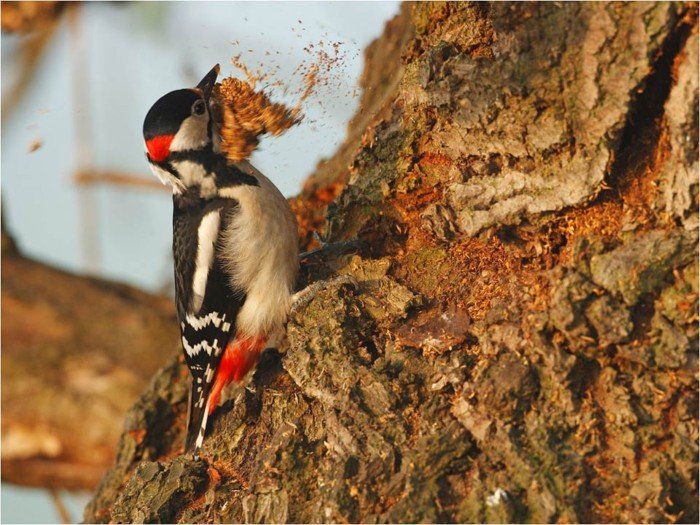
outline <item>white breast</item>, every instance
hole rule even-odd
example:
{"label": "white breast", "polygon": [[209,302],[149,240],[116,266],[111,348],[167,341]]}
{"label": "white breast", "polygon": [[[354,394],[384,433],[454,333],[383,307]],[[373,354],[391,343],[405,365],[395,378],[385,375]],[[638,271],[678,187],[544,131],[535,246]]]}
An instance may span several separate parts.
{"label": "white breast", "polygon": [[272,182],[247,163],[242,163],[238,167],[257,178],[259,186],[243,185],[219,190],[220,196],[237,199],[239,207],[231,212],[231,219],[223,234],[219,252],[228,269],[232,285],[246,291],[246,300],[237,317],[237,330],[240,335],[247,336],[269,335],[273,331],[279,329],[285,320],[290,304],[298,269],[298,235],[296,221],[287,201]]}

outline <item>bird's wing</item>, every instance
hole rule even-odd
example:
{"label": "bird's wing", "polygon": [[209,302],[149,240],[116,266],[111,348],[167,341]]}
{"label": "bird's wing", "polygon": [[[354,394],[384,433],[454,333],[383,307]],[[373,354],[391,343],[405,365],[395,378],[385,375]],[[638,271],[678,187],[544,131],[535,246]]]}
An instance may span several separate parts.
{"label": "bird's wing", "polygon": [[176,207],[174,218],[174,249],[176,285],[176,297],[184,356],[192,376],[187,444],[188,451],[195,445],[195,437],[203,433],[208,412],[208,401],[221,357],[230,339],[236,334],[235,322],[237,314],[246,298],[243,292],[232,289],[221,260],[217,253],[217,246],[221,232],[229,216],[229,212],[236,204],[230,200],[222,201],[212,201],[200,205],[201,209],[191,206],[186,209]]}

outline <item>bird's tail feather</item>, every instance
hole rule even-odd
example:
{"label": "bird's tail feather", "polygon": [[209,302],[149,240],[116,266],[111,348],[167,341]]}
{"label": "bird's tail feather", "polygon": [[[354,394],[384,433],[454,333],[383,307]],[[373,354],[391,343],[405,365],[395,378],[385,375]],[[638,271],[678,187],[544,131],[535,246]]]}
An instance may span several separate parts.
{"label": "bird's tail feather", "polygon": [[206,428],[209,411],[210,393],[210,388],[203,389],[199,392],[195,392],[194,384],[190,390],[188,419],[187,432],[185,444],[185,453],[192,452],[196,455],[203,442]]}
{"label": "bird's tail feather", "polygon": [[250,370],[256,365],[267,337],[240,338],[236,337],[232,343],[228,344],[220,360],[215,367],[216,372],[211,375],[209,364],[200,380],[194,381],[190,392],[188,424],[185,451],[192,452],[197,456],[197,452],[201,446],[205,435],[208,415],[216,408],[223,388],[232,380],[241,381]]}

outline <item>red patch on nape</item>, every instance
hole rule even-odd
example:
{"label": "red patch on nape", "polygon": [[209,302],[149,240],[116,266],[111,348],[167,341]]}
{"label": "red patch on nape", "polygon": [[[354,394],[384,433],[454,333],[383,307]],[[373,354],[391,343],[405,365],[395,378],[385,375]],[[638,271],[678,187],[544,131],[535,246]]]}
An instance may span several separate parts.
{"label": "red patch on nape", "polygon": [[156,162],[163,162],[168,156],[170,152],[170,145],[175,135],[160,135],[146,141],[146,146],[150,158]]}

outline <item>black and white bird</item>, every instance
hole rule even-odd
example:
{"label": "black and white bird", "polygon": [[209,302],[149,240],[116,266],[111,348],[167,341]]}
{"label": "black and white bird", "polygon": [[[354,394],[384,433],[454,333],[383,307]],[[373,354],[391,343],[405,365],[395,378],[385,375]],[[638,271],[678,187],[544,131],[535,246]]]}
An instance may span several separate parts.
{"label": "black and white bird", "polygon": [[208,417],[217,406],[223,387],[231,381],[240,381],[255,366],[267,340],[283,326],[289,309],[298,269],[298,238],[296,221],[287,201],[271,181],[246,162],[230,164],[220,149],[220,135],[211,114],[210,97],[220,69],[217,64],[195,88],[172,91],[157,100],[146,115],[143,127],[147,159],[154,173],[173,189],[173,248],[176,302],[185,359],[192,376],[187,434],[185,449],[197,453],[203,442]]}

